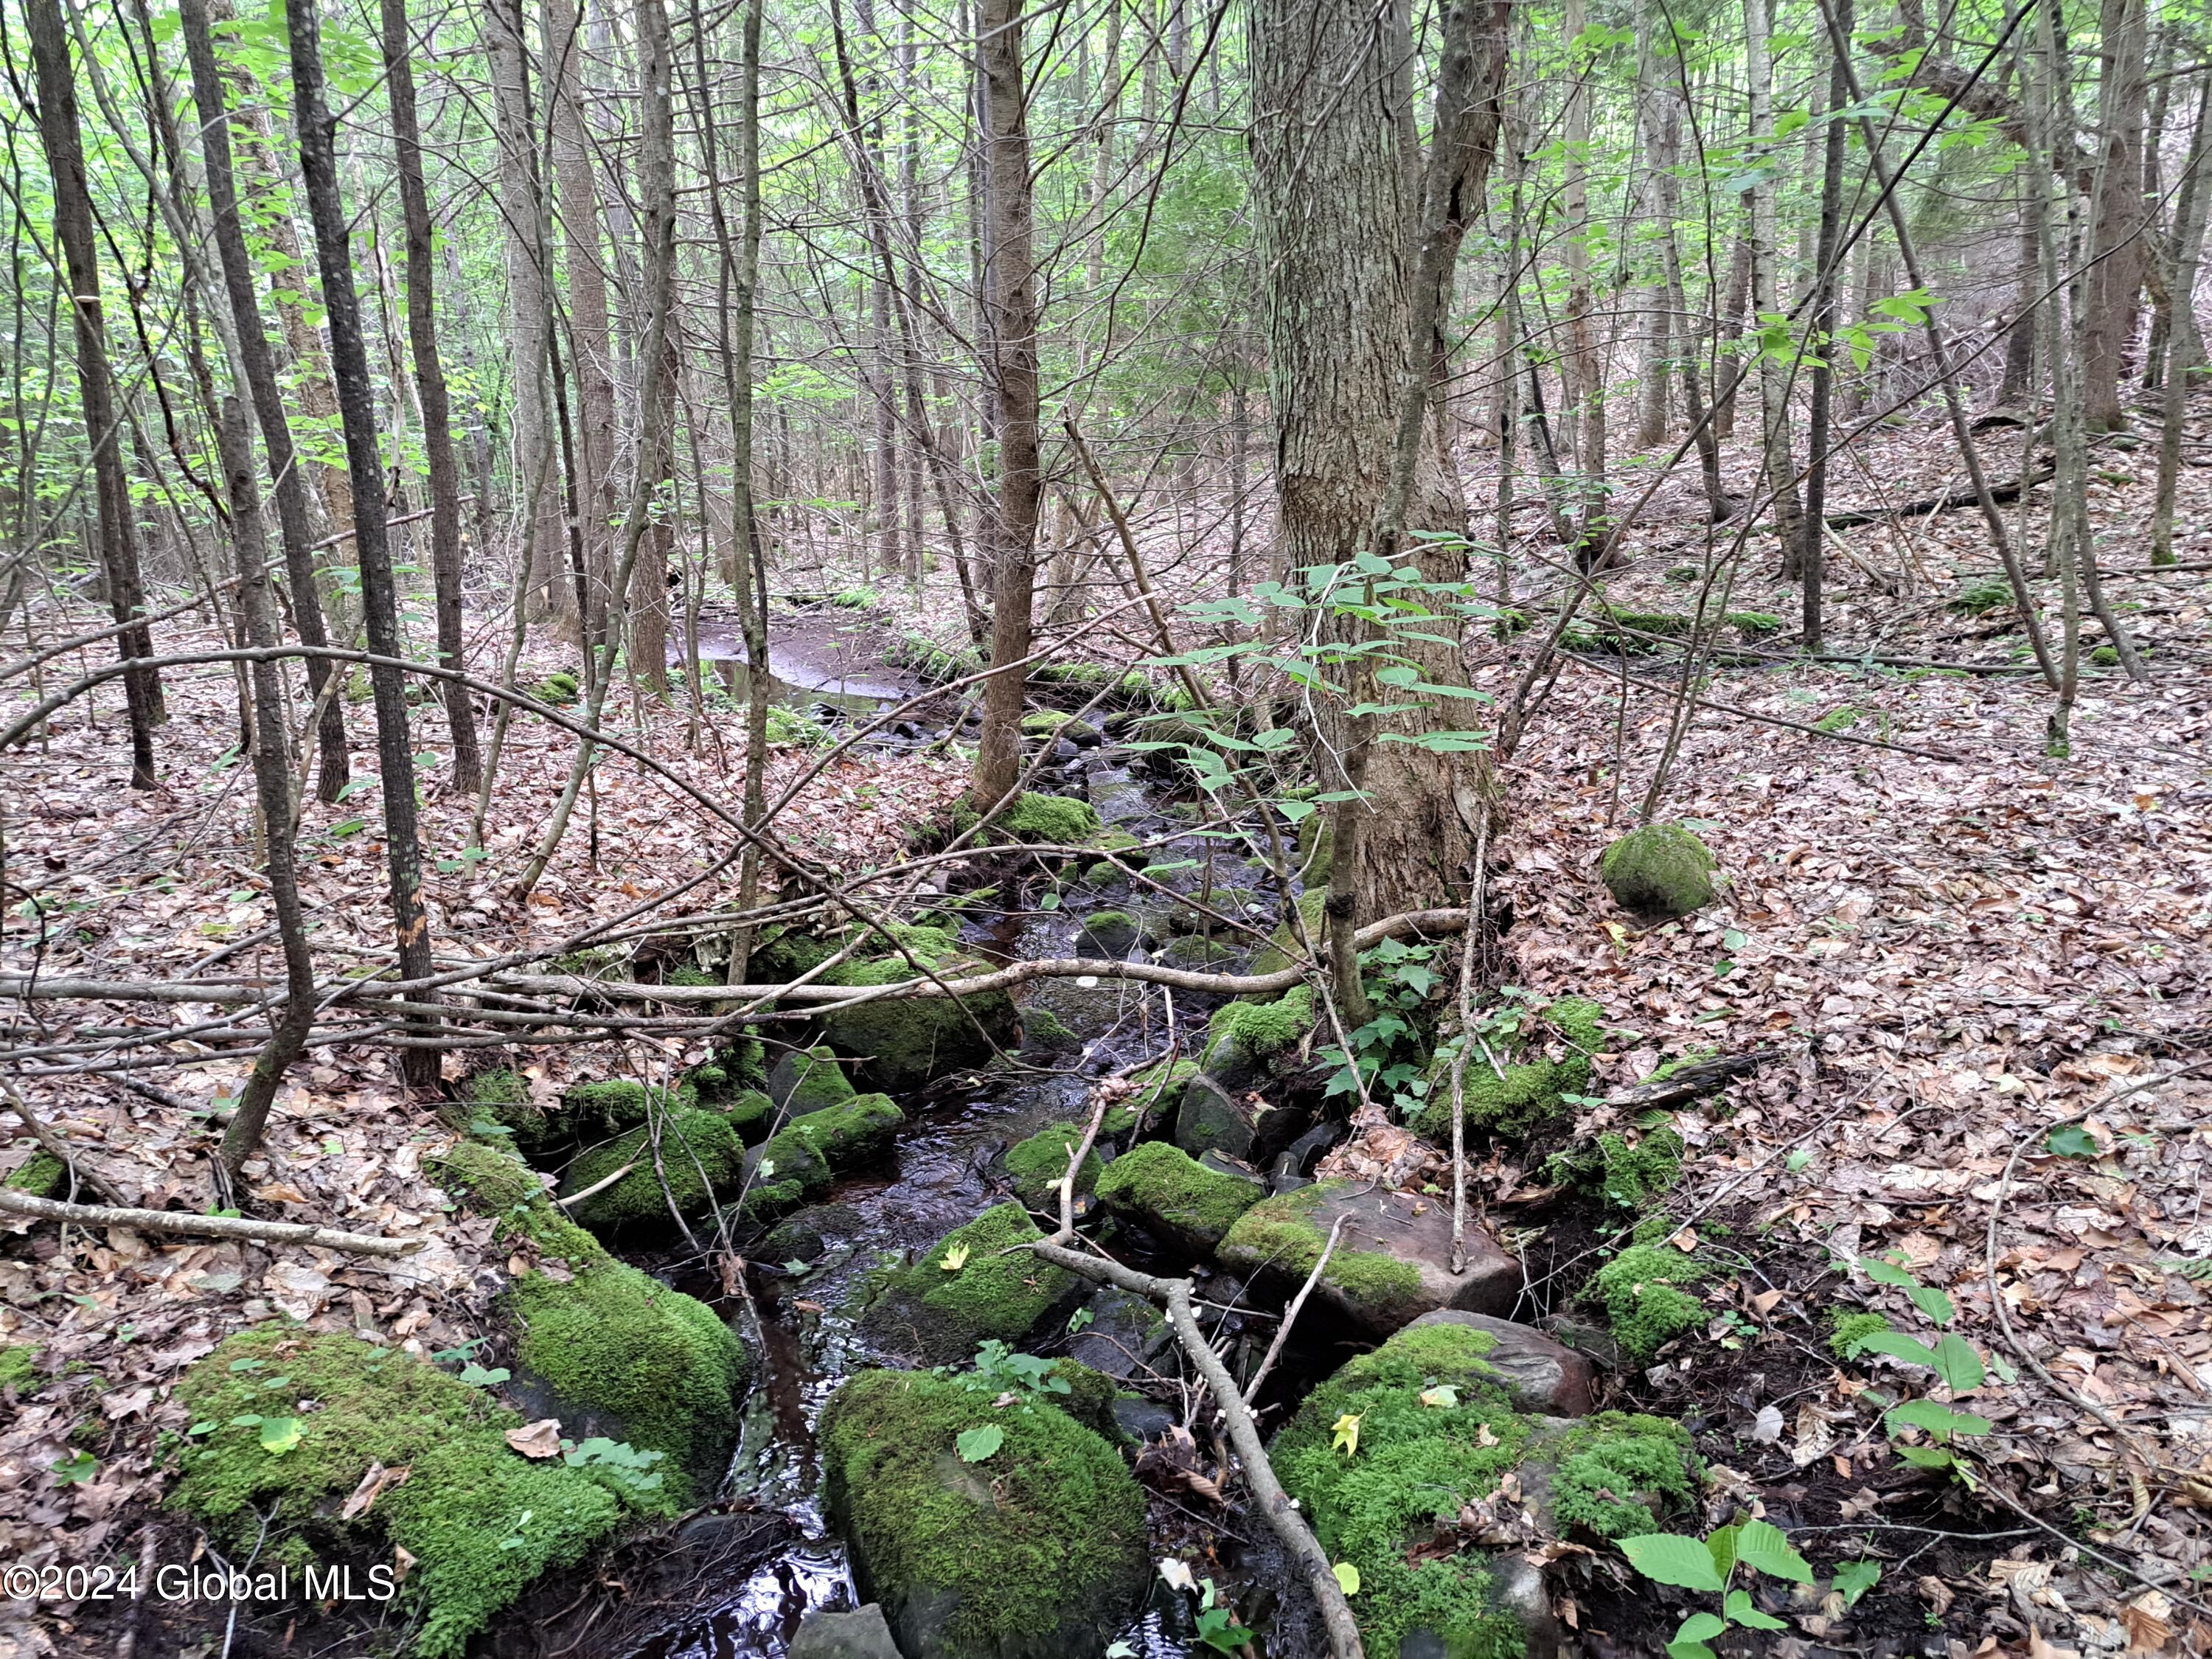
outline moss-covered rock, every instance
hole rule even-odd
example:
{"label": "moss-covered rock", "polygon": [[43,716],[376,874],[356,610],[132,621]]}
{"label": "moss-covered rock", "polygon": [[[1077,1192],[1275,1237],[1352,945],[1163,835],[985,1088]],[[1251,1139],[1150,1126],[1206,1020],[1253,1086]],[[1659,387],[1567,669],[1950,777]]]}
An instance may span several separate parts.
{"label": "moss-covered rock", "polygon": [[1300,983],[1274,1000],[1264,1001],[1240,999],[1224,1004],[1210,1017],[1204,1061],[1210,1068],[1224,1048],[1232,1046],[1252,1061],[1268,1059],[1299,1042],[1314,1024],[1313,989]]}
{"label": "moss-covered rock", "polygon": [[1656,823],[1643,826],[1608,845],[1601,858],[1601,873],[1614,901],[1626,909],[1649,915],[1680,916],[1711,902],[1714,896],[1712,877],[1717,860],[1698,836],[1680,824]]}
{"label": "moss-covered rock", "polygon": [[[830,1514],[848,1540],[862,1596],[880,1603],[902,1651],[946,1659],[1096,1659],[1135,1612],[1147,1580],[1144,1496],[1117,1455],[1101,1436],[1040,1399],[996,1407],[994,1391],[933,1374],[872,1370],[848,1381],[825,1408],[820,1437]],[[970,1463],[955,1448],[961,1434],[986,1426],[1002,1431],[997,1448]]]}
{"label": "moss-covered rock", "polygon": [[[1254,957],[1249,971],[1255,975],[1278,973],[1301,959],[1297,954],[1296,936],[1287,915],[1270,936],[1268,944]],[[1318,951],[1323,948],[1324,908],[1327,896],[1325,885],[1310,885],[1299,896],[1295,908],[1306,936]]]}
{"label": "moss-covered rock", "polygon": [[1050,1315],[1071,1306],[1084,1287],[1073,1275],[1042,1261],[1025,1247],[1044,1236],[1020,1204],[1010,1202],[997,1206],[942,1238],[914,1265],[890,1275],[864,1316],[863,1328],[874,1339],[940,1364],[965,1360],[986,1338],[1017,1346]]}
{"label": "moss-covered rock", "polygon": [[1078,948],[1115,959],[1125,956],[1140,942],[1144,935],[1144,927],[1135,917],[1120,910],[1103,910],[1088,915],[1080,924]]}
{"label": "moss-covered rock", "polygon": [[1200,1067],[1194,1059],[1164,1057],[1132,1073],[1128,1079],[1133,1091],[1121,1103],[1109,1109],[1102,1123],[1102,1135],[1118,1141],[1142,1133],[1175,1108],[1189,1080],[1199,1074]]}
{"label": "moss-covered rock", "polygon": [[1333,864],[1333,833],[1327,812],[1316,811],[1299,822],[1296,843],[1296,873],[1309,890],[1326,890]]}
{"label": "moss-covered rock", "polygon": [[1152,1140],[1136,1146],[1109,1164],[1097,1183],[1097,1195],[1111,1210],[1194,1255],[1211,1255],[1241,1217],[1266,1196],[1265,1188],[1255,1182],[1207,1168],[1170,1143]]}
{"label": "moss-covered rock", "polygon": [[[178,1392],[194,1420],[171,1500],[241,1556],[260,1542],[262,1565],[391,1559],[395,1547],[415,1559],[401,1592],[404,1610],[422,1620],[412,1651],[428,1659],[451,1659],[543,1572],[574,1566],[621,1525],[626,1504],[646,1496],[592,1468],[525,1460],[502,1437],[524,1419],[486,1393],[412,1355],[340,1334],[314,1335],[271,1322],[234,1335],[183,1374]],[[343,1521],[340,1508],[375,1466],[410,1471],[404,1482],[386,1486],[366,1514]]]}
{"label": "moss-covered rock", "polygon": [[653,1125],[642,1125],[580,1155],[571,1164],[560,1188],[564,1198],[586,1190],[628,1165],[630,1171],[611,1186],[568,1206],[577,1222],[595,1232],[606,1234],[672,1226],[672,1210],[687,1218],[706,1211],[720,1191],[736,1186],[742,1174],[744,1148],[734,1126],[721,1115],[698,1108],[679,1108],[659,1119],[657,1168]]}
{"label": "moss-covered rock", "polygon": [[480,1214],[520,1221],[520,1212],[544,1198],[544,1182],[510,1152],[476,1139],[463,1139],[445,1151],[425,1158],[424,1172],[450,1195]]}
{"label": "moss-covered rock", "polygon": [[40,1149],[5,1179],[6,1188],[41,1198],[66,1197],[69,1182],[69,1168],[60,1158]]}
{"label": "moss-covered rock", "polygon": [[823,1194],[834,1179],[827,1162],[808,1138],[786,1129],[754,1149],[748,1159],[747,1172],[738,1202],[725,1213],[731,1221],[744,1225],[764,1224]]}
{"label": "moss-covered rock", "polygon": [[[1310,1396],[1275,1439],[1270,1459],[1286,1489],[1299,1500],[1329,1559],[1358,1568],[1361,1591],[1350,1603],[1372,1659],[1400,1659],[1401,1653],[1445,1654],[1455,1659],[1522,1659],[1523,1627],[1504,1604],[1498,1569],[1479,1551],[1455,1551],[1438,1559],[1407,1559],[1413,1547],[1455,1523],[1462,1505],[1479,1502],[1520,1462],[1533,1438],[1531,1426],[1488,1381],[1483,1359],[1492,1340],[1481,1332],[1450,1325],[1404,1331],[1373,1353],[1353,1359]],[[1335,1425],[1346,1418],[1356,1419],[1357,1445],[1344,1450]]]}
{"label": "moss-covered rock", "polygon": [[1608,1411],[1584,1419],[1543,1453],[1550,1471],[1549,1504],[1558,1529],[1577,1528],[1609,1540],[1654,1530],[1671,1507],[1687,1508],[1694,1499],[1703,1462],[1692,1451],[1690,1432],[1679,1422],[1643,1414]]}
{"label": "moss-covered rock", "polygon": [[778,1060],[769,1076],[767,1091],[773,1102],[794,1117],[817,1111],[853,1097],[857,1092],[833,1050],[824,1045],[789,1052]]}
{"label": "moss-covered rock", "polygon": [[[1601,1050],[1603,1012],[1597,1004],[1581,998],[1562,998],[1544,1006],[1537,1021],[1524,1022],[1516,1052],[1531,1057],[1503,1064],[1503,1078],[1489,1064],[1469,1062],[1463,1077],[1463,1116],[1468,1127],[1476,1132],[1517,1138],[1568,1111],[1563,1096],[1580,1093],[1589,1084],[1591,1056]],[[1451,1098],[1449,1060],[1440,1057],[1430,1070],[1425,1103],[1412,1121],[1418,1133],[1439,1142],[1449,1139]],[[1558,1048],[1558,1058],[1544,1056],[1540,1050],[1547,1045]]]}
{"label": "moss-covered rock", "polygon": [[39,1385],[41,1380],[34,1366],[39,1351],[36,1346],[26,1344],[0,1344],[0,1394],[11,1390],[19,1395],[27,1394]]}
{"label": "moss-covered rock", "polygon": [[1710,1276],[1698,1259],[1667,1245],[1637,1243],[1626,1249],[1594,1274],[1588,1292],[1604,1308],[1612,1333],[1625,1360],[1640,1365],[1674,1337],[1705,1322],[1703,1303],[1691,1292]]}
{"label": "moss-covered rock", "polygon": [[1052,1010],[1043,1006],[1024,1007],[1020,1013],[1022,1048],[1025,1051],[1049,1054],[1072,1054],[1083,1047],[1083,1039],[1064,1024]]}
{"label": "moss-covered rock", "polygon": [[[1056,1212],[1058,1187],[1083,1136],[1083,1127],[1070,1123],[1060,1123],[1050,1126],[1008,1148],[1002,1161],[1018,1199],[1030,1209]],[[1078,1199],[1091,1194],[1104,1166],[1095,1149],[1087,1152],[1077,1173],[1073,1193]]]}
{"label": "moss-covered rock", "polygon": [[755,1145],[767,1137],[778,1120],[777,1109],[769,1095],[757,1089],[746,1089],[738,1092],[717,1108],[745,1144]]}
{"label": "moss-covered rock", "polygon": [[665,1455],[671,1498],[678,1504],[712,1497],[737,1438],[739,1407],[752,1370],[744,1346],[711,1308],[625,1263],[609,1260],[561,1280],[533,1270],[513,1282],[501,1307],[518,1331],[514,1351],[518,1389],[531,1408],[560,1416],[565,1434],[579,1441],[597,1435]]}
{"label": "moss-covered rock", "polygon": [[1153,959],[1164,965],[1198,971],[1223,971],[1242,954],[1235,945],[1200,933],[1188,933],[1172,939],[1153,953]]}
{"label": "moss-covered rock", "polygon": [[[833,1010],[823,1017],[823,1032],[835,1048],[854,1060],[862,1078],[874,1088],[895,1093],[915,1090],[953,1070],[977,1066],[1018,1043],[1018,1024],[1012,1002],[1002,991],[957,999],[941,996],[883,999]],[[888,959],[873,965],[881,975],[852,983],[891,983],[914,977],[914,968],[901,960]]]}
{"label": "moss-covered rock", "polygon": [[888,1097],[878,1092],[854,1096],[836,1105],[793,1119],[769,1144],[786,1147],[799,1142],[812,1149],[833,1172],[878,1161],[890,1153],[897,1131],[905,1121],[902,1112]]}
{"label": "moss-covered rock", "polygon": [[995,820],[993,827],[1000,833],[1022,842],[1077,845],[1086,842],[1101,829],[1097,814],[1087,802],[1070,798],[1031,792],[1026,793]]}

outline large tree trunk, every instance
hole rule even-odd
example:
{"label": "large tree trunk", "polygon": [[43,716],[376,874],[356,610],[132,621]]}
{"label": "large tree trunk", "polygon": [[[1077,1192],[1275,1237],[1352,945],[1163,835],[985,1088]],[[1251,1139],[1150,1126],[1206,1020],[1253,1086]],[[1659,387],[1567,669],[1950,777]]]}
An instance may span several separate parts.
{"label": "large tree trunk", "polygon": [[988,681],[972,791],[976,806],[988,810],[1013,788],[1020,769],[1019,724],[1027,680],[1026,669],[1007,667],[1026,657],[1032,648],[1036,532],[1041,496],[1038,376],[1030,164],[1019,0],[980,0],[977,10],[987,187],[983,299],[988,319],[986,374],[996,404],[999,449],[998,489],[992,520],[992,665],[1000,671]]}
{"label": "large tree trunk", "polygon": [[[450,400],[437,341],[430,216],[422,170],[421,143],[404,0],[380,0],[384,55],[395,143],[406,253],[405,290],[408,333],[422,416],[431,494],[431,539],[439,658],[444,667],[465,669],[459,478],[452,440]],[[480,779],[482,764],[470,692],[460,682],[449,680],[443,686],[453,752],[452,778],[456,789],[473,792]]]}
{"label": "large tree trunk", "polygon": [[2100,16],[2100,160],[2096,173],[2094,264],[2088,274],[2081,381],[2085,428],[2090,433],[2114,430],[2126,423],[2119,392],[2124,350],[2135,323],[2144,273],[2142,148],[2147,82],[2143,0],[2103,0]]}
{"label": "large tree trunk", "polygon": [[[1276,419],[1279,550],[1290,570],[1340,563],[1373,544],[1400,430],[1400,395],[1411,366],[1417,203],[1409,199],[1393,82],[1411,44],[1388,28],[1389,10],[1343,0],[1255,0],[1251,20],[1255,204],[1267,292],[1270,386]],[[1458,709],[1427,708],[1388,717],[1365,753],[1363,786],[1374,803],[1363,822],[1355,878],[1358,913],[1372,916],[1433,902],[1462,880],[1473,839],[1454,799],[1456,761],[1409,743],[1384,741],[1458,723]],[[1465,503],[1425,444],[1417,450],[1402,520],[1425,575],[1447,580],[1464,574],[1464,545],[1428,538],[1424,532],[1465,533]],[[1406,641],[1399,648],[1438,684],[1463,679],[1455,646]]]}
{"label": "large tree trunk", "polygon": [[[429,925],[423,904],[415,775],[402,670],[395,665],[404,655],[384,508],[377,413],[353,271],[348,220],[338,187],[334,121],[326,106],[318,18],[312,4],[294,4],[286,12],[300,155],[313,229],[354,505],[355,544],[361,578],[363,620],[369,651],[384,659],[369,669],[376,720],[389,890],[399,978],[425,980],[433,971]],[[412,1046],[401,1051],[402,1074],[410,1086],[428,1091],[438,1083],[441,1065],[436,1049]],[[433,994],[416,993],[415,1001],[434,1000]]]}
{"label": "large tree trunk", "polygon": [[[1788,364],[1762,353],[1757,368],[1761,397],[1764,467],[1761,492],[1771,502],[1770,519],[1781,545],[1784,580],[1794,579],[1799,563],[1801,518],[1796,483],[1789,400],[1790,377]],[[1765,167],[1773,158],[1775,142],[1772,99],[1769,0],[1745,0],[1751,149],[1754,166]],[[1751,220],[1750,295],[1754,333],[1758,319],[1780,311],[1776,283],[1776,204],[1771,179],[1753,185],[1746,195]]]}
{"label": "large tree trunk", "polygon": [[611,605],[611,528],[619,510],[613,453],[617,426],[611,336],[600,234],[600,209],[581,112],[581,38],[573,0],[546,0],[543,20],[547,82],[552,103],[550,129],[562,228],[565,234],[569,319],[569,364],[576,383],[580,419],[573,436],[579,473],[577,486],[588,591],[580,597],[587,657],[606,642],[606,617]]}
{"label": "large tree trunk", "polygon": [[[61,245],[69,283],[81,398],[93,465],[100,562],[108,604],[118,623],[130,623],[146,614],[135,522],[120,441],[120,420],[108,353],[91,202],[81,138],[67,28],[58,0],[30,0],[25,15],[35,62],[40,135],[52,184],[54,234]],[[161,715],[161,688],[156,671],[139,668],[125,676],[135,788],[149,789],[157,785],[152,732]],[[150,629],[142,623],[118,636],[118,653],[125,661],[152,656]]]}

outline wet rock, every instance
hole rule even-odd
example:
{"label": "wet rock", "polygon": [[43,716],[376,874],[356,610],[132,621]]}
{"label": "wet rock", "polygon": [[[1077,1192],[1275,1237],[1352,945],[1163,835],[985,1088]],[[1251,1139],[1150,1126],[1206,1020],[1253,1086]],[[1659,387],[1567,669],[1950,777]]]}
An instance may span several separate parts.
{"label": "wet rock", "polygon": [[830,1048],[825,1047],[788,1052],[778,1060],[769,1074],[768,1092],[775,1105],[793,1117],[815,1112],[852,1097],[856,1091]]}
{"label": "wet rock", "polygon": [[911,1267],[890,1274],[862,1319],[863,1332],[883,1346],[939,1364],[968,1361],[982,1340],[994,1338],[1018,1347],[1039,1326],[1063,1322],[1085,1291],[1085,1281],[1036,1257],[1021,1247],[1044,1236],[1020,1204],[1011,1202],[996,1206],[945,1237]]}
{"label": "wet rock", "polygon": [[[945,997],[882,1000],[836,1010],[823,1017],[823,1032],[836,1049],[854,1058],[862,1079],[875,1088],[895,1093],[917,1090],[947,1072],[985,1063],[999,1051],[1017,1046],[1018,1027],[1012,1003],[1002,992],[966,996],[963,1004]],[[892,980],[911,977],[911,966],[884,964]],[[860,982],[889,982],[880,978]]]}
{"label": "wet rock", "polygon": [[1109,1165],[1097,1184],[1099,1200],[1116,1214],[1140,1225],[1166,1243],[1194,1256],[1211,1256],[1238,1218],[1264,1196],[1264,1188],[1249,1172],[1206,1166],[1176,1146],[1154,1140],[1137,1146]]}
{"label": "wet rock", "polygon": [[853,1611],[817,1610],[806,1614],[787,1650],[787,1659],[902,1659],[879,1605],[872,1603]]}
{"label": "wet rock", "polygon": [[1410,1330],[1448,1324],[1489,1334],[1494,1344],[1484,1358],[1519,1409],[1558,1417],[1585,1416],[1595,1406],[1595,1371],[1588,1358],[1530,1327],[1485,1315],[1446,1309],[1426,1314],[1411,1322]]}
{"label": "wet rock", "polygon": [[823,1257],[833,1241],[851,1237],[859,1227],[859,1213],[845,1204],[812,1205],[787,1216],[747,1253],[757,1260],[780,1263],[795,1261],[811,1263]]}
{"label": "wet rock", "polygon": [[1083,919],[1077,944],[1079,949],[1116,959],[1126,956],[1143,939],[1144,929],[1138,919],[1123,911],[1104,910],[1093,913]]}
{"label": "wet rock", "polygon": [[1294,1139],[1306,1122],[1301,1115],[1272,1102],[1250,1089],[1233,1093],[1214,1077],[1200,1072],[1185,1084],[1175,1127],[1175,1143],[1194,1156],[1215,1150],[1256,1167],[1267,1163]]}
{"label": "wet rock", "polygon": [[1116,1398],[1111,1408],[1114,1419],[1121,1432],[1131,1442],[1141,1447],[1167,1437],[1178,1424],[1175,1413],[1152,1400],[1138,1395],[1122,1395]]}
{"label": "wet rock", "polygon": [[1273,912],[1260,894],[1249,888],[1215,884],[1209,891],[1196,892],[1170,908],[1165,919],[1168,932],[1179,935],[1198,934],[1236,936],[1235,922],[1264,927]]}
{"label": "wet rock", "polygon": [[[1158,951],[1154,959],[1166,965],[1196,971],[1229,972],[1243,954],[1232,944],[1194,933],[1173,939]],[[1188,994],[1179,990],[1177,995],[1179,1004]]]}
{"label": "wet rock", "polygon": [[1152,804],[1145,786],[1125,770],[1092,771],[1089,783],[1090,801],[1103,823],[1110,825],[1125,825],[1152,816]]}
{"label": "wet rock", "polygon": [[1085,1306],[1091,1318],[1068,1344],[1069,1357],[1116,1382],[1124,1381],[1146,1367],[1171,1341],[1164,1314],[1148,1299],[1115,1287],[1102,1287]]}
{"label": "wet rock", "polygon": [[[1144,1495],[1116,1451],[1099,1435],[1042,1401],[996,1408],[989,1393],[932,1373],[867,1371],[847,1382],[824,1409],[820,1438],[829,1510],[848,1542],[860,1590],[880,1604],[904,1659],[1097,1659],[1137,1607],[1149,1580]],[[1001,1430],[999,1447],[971,1464],[954,1449],[958,1436],[981,1425]]]}
{"label": "wet rock", "polygon": [[1063,736],[1054,740],[1051,749],[1054,758],[1064,765],[1079,758],[1081,753],[1079,747],[1073,741]]}
{"label": "wet rock", "polygon": [[1224,1240],[1218,1255],[1225,1266],[1250,1273],[1264,1269],[1295,1285],[1311,1271],[1336,1220],[1345,1222],[1336,1247],[1315,1290],[1315,1297],[1368,1331],[1382,1335],[1398,1330],[1421,1315],[1443,1308],[1502,1315],[1511,1308],[1522,1282],[1520,1264],[1478,1227],[1467,1231],[1468,1270],[1462,1277],[1449,1273],[1449,1204],[1334,1180],[1273,1196],[1245,1212]]}

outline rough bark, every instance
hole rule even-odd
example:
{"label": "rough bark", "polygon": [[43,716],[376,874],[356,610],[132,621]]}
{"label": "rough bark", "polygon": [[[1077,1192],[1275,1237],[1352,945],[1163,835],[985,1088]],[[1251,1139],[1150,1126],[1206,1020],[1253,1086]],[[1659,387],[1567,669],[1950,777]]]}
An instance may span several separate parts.
{"label": "rough bark", "polygon": [[[1788,363],[1762,353],[1757,373],[1761,398],[1764,468],[1760,492],[1771,501],[1771,520],[1782,546],[1784,579],[1796,574],[1801,520],[1792,451],[1790,396],[1790,374]],[[1744,0],[1747,67],[1749,82],[1750,143],[1756,161],[1771,161],[1774,149],[1769,0]],[[1746,194],[1751,222],[1750,296],[1754,336],[1762,319],[1780,311],[1776,285],[1776,207],[1774,186],[1770,181],[1754,185]]]}
{"label": "rough bark", "polygon": [[2120,395],[2124,352],[2134,327],[2144,274],[2145,204],[2141,191],[2147,78],[2143,0],[2102,0],[2100,30],[2100,133],[2091,269],[2087,278],[2081,388],[2086,430],[2092,433],[2117,429],[2126,423]]}

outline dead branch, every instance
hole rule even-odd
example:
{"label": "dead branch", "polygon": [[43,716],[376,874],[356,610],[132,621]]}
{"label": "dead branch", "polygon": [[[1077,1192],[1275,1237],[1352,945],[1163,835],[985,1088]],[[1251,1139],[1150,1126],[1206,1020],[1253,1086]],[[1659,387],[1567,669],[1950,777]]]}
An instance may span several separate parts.
{"label": "dead branch", "polygon": [[118,1206],[80,1205],[37,1197],[27,1193],[0,1188],[0,1210],[38,1218],[88,1226],[122,1226],[143,1231],[310,1245],[333,1250],[386,1257],[410,1255],[422,1249],[427,1240],[356,1234],[313,1225]]}

